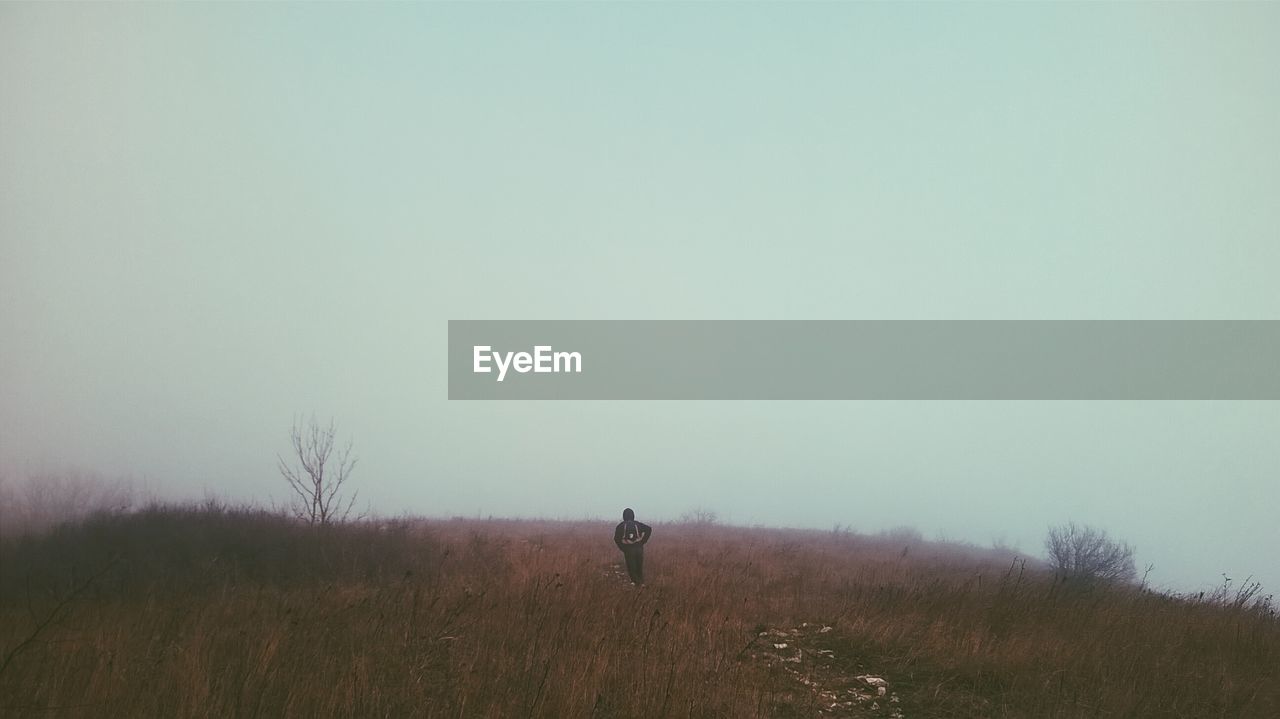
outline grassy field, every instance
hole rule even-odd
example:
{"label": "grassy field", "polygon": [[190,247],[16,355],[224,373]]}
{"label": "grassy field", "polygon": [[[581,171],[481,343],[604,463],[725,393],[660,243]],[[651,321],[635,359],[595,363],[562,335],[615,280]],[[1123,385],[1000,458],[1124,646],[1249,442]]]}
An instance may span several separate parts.
{"label": "grassy field", "polygon": [[1218,596],[1179,598],[1131,587],[1085,587],[1061,583],[1034,562],[1000,551],[926,542],[908,532],[886,535],[657,524],[647,557],[648,586],[633,589],[620,574],[611,523],[473,520],[366,523],[312,530],[264,512],[207,506],[99,516],[40,535],[0,541],[0,713],[7,717],[349,716],[354,717],[1280,717],[1280,622],[1270,605]]}

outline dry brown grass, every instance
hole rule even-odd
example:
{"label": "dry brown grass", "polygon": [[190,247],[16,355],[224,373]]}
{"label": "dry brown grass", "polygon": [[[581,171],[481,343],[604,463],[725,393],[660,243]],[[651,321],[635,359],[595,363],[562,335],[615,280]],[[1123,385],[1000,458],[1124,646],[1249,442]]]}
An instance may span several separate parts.
{"label": "dry brown grass", "polygon": [[1032,564],[1013,563],[1008,553],[922,542],[912,536],[870,537],[847,533],[658,525],[647,558],[648,587],[637,591],[618,579],[610,523],[515,521],[374,522],[315,531],[262,512],[158,508],[123,517],[100,517],[36,538],[5,539],[0,550],[0,695],[0,713],[6,716],[770,717],[819,715],[816,697],[789,675],[754,658],[762,630],[819,621],[834,628],[819,639],[835,656],[833,669],[886,676],[910,717],[1280,717],[1280,624],[1270,607],[1180,599],[1131,588],[1065,586]]}

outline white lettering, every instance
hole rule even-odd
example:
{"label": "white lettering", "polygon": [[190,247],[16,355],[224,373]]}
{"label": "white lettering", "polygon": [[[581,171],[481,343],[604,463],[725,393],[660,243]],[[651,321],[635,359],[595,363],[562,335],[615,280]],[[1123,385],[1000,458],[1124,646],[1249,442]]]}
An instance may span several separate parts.
{"label": "white lettering", "polygon": [[504,379],[512,359],[513,353],[508,353],[504,354],[500,352],[494,353],[495,364],[497,364],[499,372],[497,381],[501,383]]}
{"label": "white lettering", "polygon": [[509,370],[513,369],[518,373],[581,373],[582,357],[580,352],[553,352],[551,345],[536,345],[531,352],[509,352],[493,351],[492,346],[473,346],[473,373],[489,373],[493,371],[491,364],[497,367],[497,382],[503,382]]}
{"label": "white lettering", "polygon": [[[568,372],[581,373],[582,358],[580,352],[555,352],[553,362],[553,372]],[[564,363],[564,370],[560,369],[562,359]]]}

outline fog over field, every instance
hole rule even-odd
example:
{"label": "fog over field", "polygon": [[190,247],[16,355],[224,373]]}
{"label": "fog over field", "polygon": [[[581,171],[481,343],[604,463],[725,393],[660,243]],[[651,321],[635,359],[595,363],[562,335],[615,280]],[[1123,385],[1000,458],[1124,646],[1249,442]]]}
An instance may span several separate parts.
{"label": "fog over field", "polygon": [[1040,551],[1047,526],[1074,519],[1133,543],[1153,585],[1187,591],[1249,576],[1280,590],[1280,404],[1273,401],[447,402],[447,319],[1280,319],[1280,73],[1280,4],[1065,4],[1020,7],[962,4],[919,13],[911,5],[510,5],[306,6],[0,5],[0,470],[10,477],[78,472],[128,478],[163,497],[282,501],[289,491],[275,469],[296,414],[333,417],[360,457],[351,482],[373,513],[613,519],[627,505],[655,526],[699,506],[735,524],[876,530],[911,524],[928,536]]}

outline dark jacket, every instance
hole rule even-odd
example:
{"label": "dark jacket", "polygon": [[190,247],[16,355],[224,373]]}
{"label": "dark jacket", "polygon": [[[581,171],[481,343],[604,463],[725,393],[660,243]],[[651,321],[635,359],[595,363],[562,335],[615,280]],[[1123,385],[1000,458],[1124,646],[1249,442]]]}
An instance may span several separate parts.
{"label": "dark jacket", "polygon": [[619,549],[625,551],[631,548],[643,546],[650,538],[652,534],[652,529],[649,525],[633,520],[624,520],[615,527],[614,540]]}

